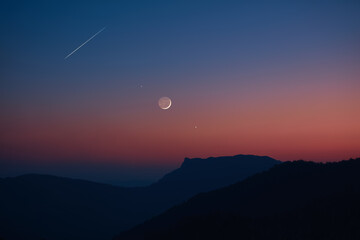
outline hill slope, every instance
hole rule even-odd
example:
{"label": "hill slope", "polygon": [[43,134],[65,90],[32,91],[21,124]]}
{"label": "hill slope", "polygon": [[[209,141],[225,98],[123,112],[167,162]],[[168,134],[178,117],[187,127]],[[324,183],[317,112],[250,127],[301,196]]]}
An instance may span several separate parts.
{"label": "hill slope", "polygon": [[255,173],[265,170],[279,162],[270,158],[245,155],[204,159],[186,159],[182,166],[151,186],[138,188],[125,188],[85,181],[51,176],[34,174],[11,178],[0,179],[0,236],[8,240],[25,239],[49,239],[53,240],[62,239],[111,239],[117,232],[131,227],[198,193],[214,189],[220,186],[228,185],[243,179]]}
{"label": "hill slope", "polygon": [[267,172],[260,173],[234,185],[210,192],[197,195],[185,203],[169,210],[163,214],[127,232],[122,233],[117,239],[125,240],[130,239],[359,239],[360,231],[357,227],[360,222],[360,159],[335,163],[319,164],[301,161],[284,163],[275,166]]}
{"label": "hill slope", "polygon": [[[147,188],[145,189],[149,194],[148,202],[150,202],[155,205],[162,211],[164,211],[175,204],[180,203],[192,196],[199,193],[214,190],[240,181],[254,174],[267,170],[280,162],[272,158],[264,156],[244,155],[235,155],[237,156],[225,157],[212,157],[205,159],[196,158],[192,159],[185,158],[185,159],[181,167],[171,172],[155,183]],[[150,197],[155,195],[155,198]]]}

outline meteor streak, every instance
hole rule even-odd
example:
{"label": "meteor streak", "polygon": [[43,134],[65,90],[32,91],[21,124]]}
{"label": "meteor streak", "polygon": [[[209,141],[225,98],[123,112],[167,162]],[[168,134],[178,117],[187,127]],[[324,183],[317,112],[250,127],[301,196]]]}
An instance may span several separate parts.
{"label": "meteor streak", "polygon": [[91,40],[105,29],[107,27],[102,28],[100,31],[99,31],[96,33],[91,37],[83,43],[69,54],[63,59],[65,60],[73,54],[79,49]]}

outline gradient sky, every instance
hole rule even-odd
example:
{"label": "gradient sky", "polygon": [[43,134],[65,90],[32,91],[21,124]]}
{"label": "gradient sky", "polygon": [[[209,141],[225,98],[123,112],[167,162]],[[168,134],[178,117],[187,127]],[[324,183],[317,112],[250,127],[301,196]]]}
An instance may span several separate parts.
{"label": "gradient sky", "polygon": [[[321,1],[248,1],[2,1],[0,5],[0,24],[2,31],[0,38],[0,177],[32,172],[41,172],[117,183],[144,182],[152,180],[181,163],[184,157],[205,157],[223,155],[248,154],[267,155],[283,161],[301,159],[319,161],[335,161],[360,156],[360,2],[355,0]],[[157,104],[158,98],[168,95],[174,102],[169,110],[161,110]],[[66,60],[65,56],[106,25],[106,29]]]}

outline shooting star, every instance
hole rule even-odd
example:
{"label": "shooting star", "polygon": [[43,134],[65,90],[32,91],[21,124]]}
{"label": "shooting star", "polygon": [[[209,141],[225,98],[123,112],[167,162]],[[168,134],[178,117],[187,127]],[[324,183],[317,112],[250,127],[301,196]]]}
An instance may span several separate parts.
{"label": "shooting star", "polygon": [[69,54],[63,59],[66,60],[68,58],[83,46],[91,40],[96,36],[102,32],[104,30],[105,30],[106,27],[103,28],[99,31],[96,33],[91,37],[83,43]]}

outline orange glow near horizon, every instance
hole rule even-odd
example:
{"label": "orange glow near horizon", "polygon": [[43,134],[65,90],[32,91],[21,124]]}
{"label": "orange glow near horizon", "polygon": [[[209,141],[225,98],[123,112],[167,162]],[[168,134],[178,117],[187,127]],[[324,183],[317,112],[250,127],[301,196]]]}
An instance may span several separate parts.
{"label": "orange glow near horizon", "polygon": [[[181,161],[185,157],[207,157],[211,156],[245,154],[267,155],[283,161],[300,159],[319,161],[334,161],[360,157],[360,113],[359,109],[360,97],[355,88],[344,85],[339,87],[334,80],[332,85],[313,85],[309,83],[284,90],[284,85],[280,84],[260,89],[248,87],[243,94],[237,94],[238,89],[228,90],[224,93],[221,88],[203,93],[199,99],[195,89],[184,101],[173,96],[174,105],[167,111],[163,111],[157,107],[157,97],[145,99],[141,102],[130,103],[126,116],[116,111],[116,102],[106,109],[99,110],[89,108],[82,111],[76,108],[53,112],[29,107],[25,112],[4,112],[1,121],[1,155],[5,157],[39,159],[47,162],[53,159],[85,159],[97,161],[122,162],[135,165],[167,164],[172,165]],[[221,96],[217,98],[218,91]]]}

